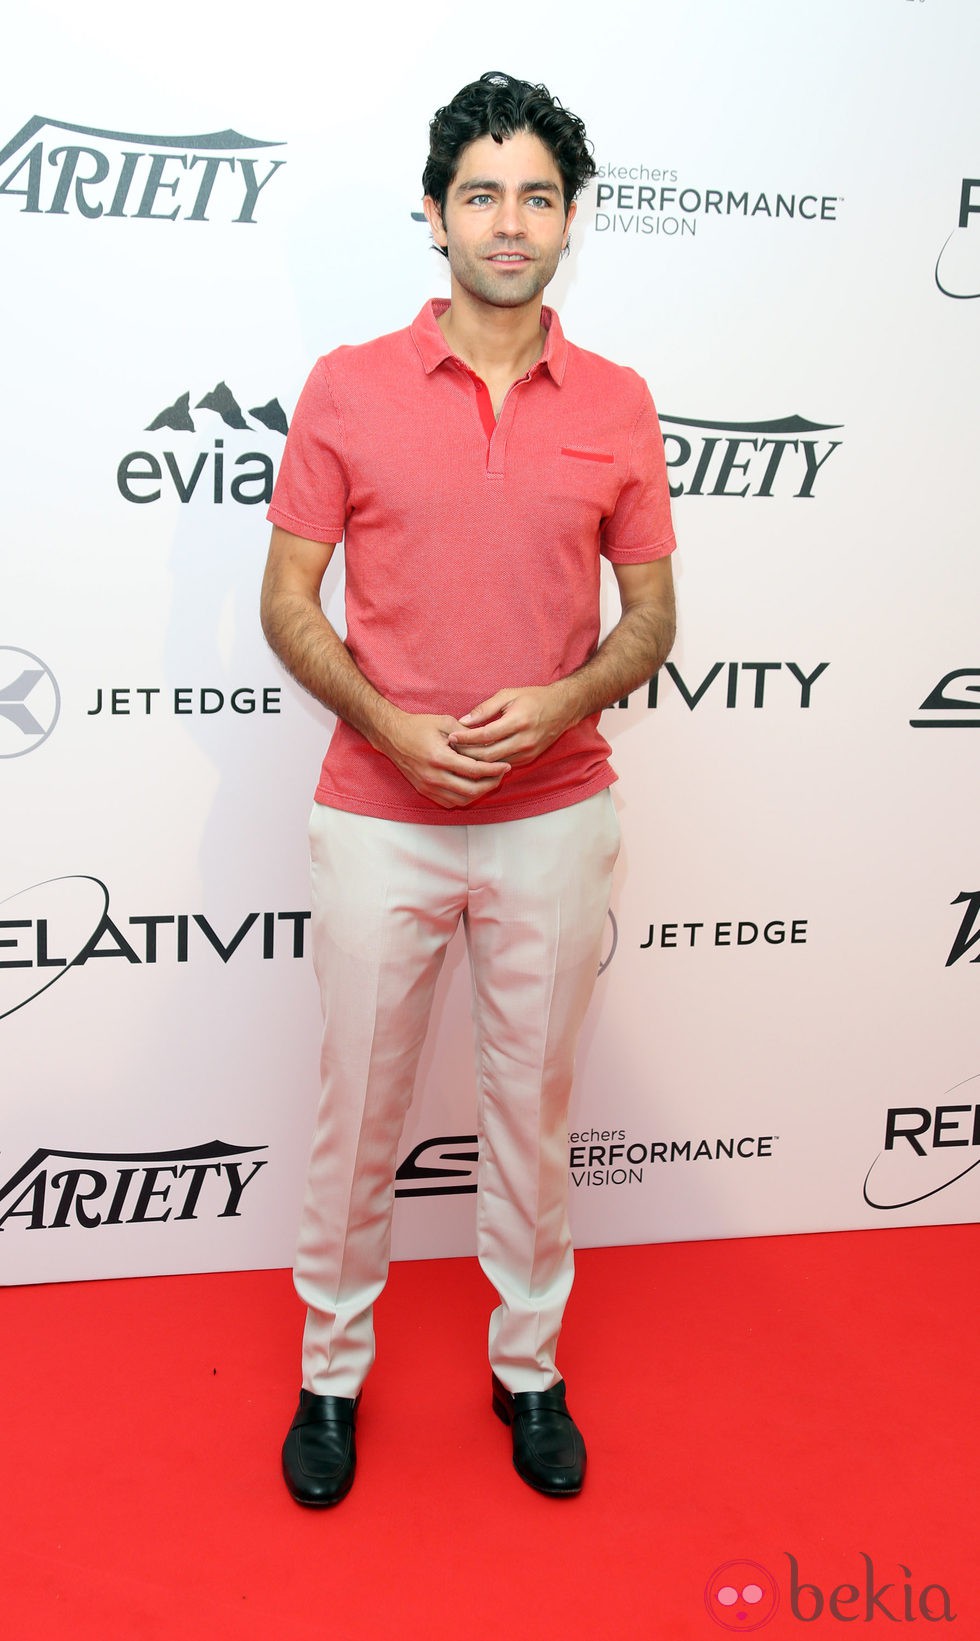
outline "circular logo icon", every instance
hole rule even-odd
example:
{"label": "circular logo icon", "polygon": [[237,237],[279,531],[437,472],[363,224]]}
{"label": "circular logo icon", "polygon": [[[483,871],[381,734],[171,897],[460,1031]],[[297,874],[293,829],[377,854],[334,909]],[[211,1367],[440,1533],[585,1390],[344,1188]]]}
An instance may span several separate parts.
{"label": "circular logo icon", "polygon": [[745,1559],[725,1562],[713,1572],[705,1588],[705,1603],[712,1618],[721,1626],[733,1632],[750,1633],[762,1629],[775,1615],[779,1602],[779,1590],[773,1575],[758,1563]]}
{"label": "circular logo icon", "polygon": [[18,757],[36,749],[48,738],[57,723],[61,704],[59,687],[53,674],[44,662],[30,652],[14,646],[0,645],[0,758]]}
{"label": "circular logo icon", "polygon": [[603,952],[597,973],[601,976],[611,963],[616,951],[618,943],[618,927],[613,913],[611,909],[607,913],[609,926],[604,944]]}
{"label": "circular logo icon", "polygon": [[4,942],[12,948],[10,957],[0,966],[0,1021],[23,1007],[73,969],[77,957],[98,932],[109,908],[109,890],[101,880],[83,874],[47,880],[11,894],[0,903],[6,929],[20,932],[17,939]]}

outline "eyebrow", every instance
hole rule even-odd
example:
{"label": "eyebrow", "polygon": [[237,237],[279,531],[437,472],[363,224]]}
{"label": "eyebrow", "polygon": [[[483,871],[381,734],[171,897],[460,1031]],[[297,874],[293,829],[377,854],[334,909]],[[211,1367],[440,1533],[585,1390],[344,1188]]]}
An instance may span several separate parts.
{"label": "eyebrow", "polygon": [[[505,185],[500,178],[476,178],[459,182],[454,187],[454,192],[459,193],[482,190],[489,191],[504,191]],[[523,193],[547,193],[560,197],[561,189],[550,180],[520,182],[518,192]]]}

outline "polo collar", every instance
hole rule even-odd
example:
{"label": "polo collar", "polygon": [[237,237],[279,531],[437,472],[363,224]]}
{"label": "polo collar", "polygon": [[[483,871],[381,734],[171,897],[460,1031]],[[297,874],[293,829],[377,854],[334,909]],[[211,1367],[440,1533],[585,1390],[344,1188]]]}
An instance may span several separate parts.
{"label": "polo collar", "polygon": [[[410,330],[425,372],[429,375],[446,360],[454,357],[437,322],[438,318],[449,309],[450,303],[445,297],[428,301],[411,326]],[[544,305],[541,311],[541,322],[546,331],[546,339],[542,355],[537,364],[546,367],[556,385],[562,386],[567,363],[568,347],[557,313]]]}

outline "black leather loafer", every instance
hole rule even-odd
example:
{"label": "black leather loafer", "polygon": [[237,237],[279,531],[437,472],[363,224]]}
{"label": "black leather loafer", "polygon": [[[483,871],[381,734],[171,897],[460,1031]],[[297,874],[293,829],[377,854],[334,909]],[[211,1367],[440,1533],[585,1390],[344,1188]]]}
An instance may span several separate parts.
{"label": "black leather loafer", "polygon": [[359,1399],[313,1394],[302,1388],[298,1408],[282,1449],[282,1468],[287,1487],[295,1502],[312,1507],[328,1507],[341,1501],[350,1490],[354,1480],[356,1456],[354,1433]]}
{"label": "black leather loafer", "polygon": [[586,1466],[586,1452],[583,1438],[566,1407],[564,1381],[543,1392],[510,1393],[494,1375],[492,1380],[493,1410],[502,1421],[512,1427],[514,1465],[523,1480],[538,1491],[553,1496],[571,1496],[582,1490]]}

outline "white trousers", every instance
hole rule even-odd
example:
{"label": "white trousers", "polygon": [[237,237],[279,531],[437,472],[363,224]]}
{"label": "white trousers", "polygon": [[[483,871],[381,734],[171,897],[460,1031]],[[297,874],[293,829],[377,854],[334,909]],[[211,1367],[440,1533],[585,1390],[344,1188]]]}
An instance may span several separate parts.
{"label": "white trousers", "polygon": [[490,1322],[489,1354],[494,1371],[511,1392],[549,1388],[559,1379],[554,1354],[574,1270],[568,1219],[567,1111],[577,1036],[596,977],[620,830],[610,794],[606,790],[579,804],[529,819],[484,825],[425,826],[363,817],[317,805],[311,820],[313,954],[323,1005],[322,1086],[295,1265],[296,1289],[307,1306],[302,1383],[313,1393],[355,1397],[375,1357],[372,1307],[387,1277],[398,1150],[444,953],[462,916],[470,955],[476,1047],[478,1136],[477,1247],[480,1263],[500,1296]]}

